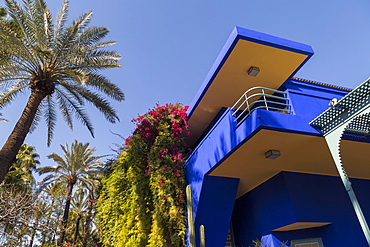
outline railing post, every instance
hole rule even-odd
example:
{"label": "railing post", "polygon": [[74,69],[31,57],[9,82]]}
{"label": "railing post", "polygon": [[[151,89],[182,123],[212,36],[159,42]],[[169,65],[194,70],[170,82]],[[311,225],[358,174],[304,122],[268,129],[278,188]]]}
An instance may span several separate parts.
{"label": "railing post", "polygon": [[250,109],[248,100],[247,93],[243,94],[245,95],[245,101],[247,106],[248,112],[248,116],[250,113]]}
{"label": "railing post", "polygon": [[266,109],[267,110],[268,110],[268,106],[266,96],[264,89],[261,89],[262,91],[263,96]]}

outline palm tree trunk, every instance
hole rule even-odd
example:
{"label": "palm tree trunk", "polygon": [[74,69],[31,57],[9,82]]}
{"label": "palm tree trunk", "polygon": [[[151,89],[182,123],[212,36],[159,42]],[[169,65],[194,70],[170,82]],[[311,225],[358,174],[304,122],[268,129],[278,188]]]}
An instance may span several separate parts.
{"label": "palm tree trunk", "polygon": [[91,189],[88,195],[88,198],[87,203],[88,201],[87,210],[86,219],[84,228],[83,232],[83,236],[82,247],[86,247],[88,238],[90,224],[92,219],[93,200],[93,193],[91,190],[93,189]]}
{"label": "palm tree trunk", "polygon": [[67,228],[68,218],[70,206],[72,194],[74,183],[69,183],[68,186],[67,197],[63,215],[61,228],[59,240],[58,238],[58,246],[63,246],[64,239],[65,235],[65,232]]}
{"label": "palm tree trunk", "polygon": [[37,217],[35,222],[34,224],[34,228],[33,228],[31,237],[30,242],[28,247],[33,247],[34,239],[37,231],[39,220],[39,218]]}
{"label": "palm tree trunk", "polygon": [[73,246],[76,246],[77,242],[78,233],[79,231],[79,227],[81,216],[80,214],[77,216],[75,229],[73,241]]}
{"label": "palm tree trunk", "polygon": [[38,108],[41,102],[46,95],[46,94],[38,90],[32,90],[31,94],[21,116],[15,126],[12,132],[5,143],[0,151],[0,183],[2,182],[14,160],[29,131]]}
{"label": "palm tree trunk", "polygon": [[[54,207],[55,199],[54,196],[50,205],[50,209],[51,209],[49,213],[47,218],[46,225],[48,225],[49,226],[51,218],[52,210]],[[44,233],[42,237],[42,242],[41,240],[42,247],[45,244],[46,240],[46,233]]]}

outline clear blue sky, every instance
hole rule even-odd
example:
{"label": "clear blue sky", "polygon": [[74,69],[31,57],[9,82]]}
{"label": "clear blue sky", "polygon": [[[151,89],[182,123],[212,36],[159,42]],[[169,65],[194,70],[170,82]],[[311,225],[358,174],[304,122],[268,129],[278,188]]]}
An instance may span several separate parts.
{"label": "clear blue sky", "polygon": [[[308,1],[286,0],[263,0],[259,1],[245,0],[189,0],[185,1],[169,0],[98,0],[70,0],[70,20],[87,10],[92,10],[94,14],[92,24],[110,28],[109,39],[118,41],[113,48],[122,54],[122,68],[112,70],[107,72],[108,77],[123,90],[127,99],[122,103],[112,102],[122,122],[110,125],[99,112],[93,109],[88,110],[95,128],[95,139],[90,136],[88,130],[76,121],[73,133],[68,129],[60,117],[51,147],[46,146],[46,129],[42,123],[34,133],[29,134],[25,142],[35,146],[41,157],[42,166],[53,164],[45,157],[52,152],[60,153],[60,144],[70,143],[75,139],[84,142],[90,142],[91,146],[97,148],[96,154],[110,154],[114,143],[124,143],[120,138],[111,134],[109,129],[125,137],[129,136],[134,126],[130,121],[139,114],[143,114],[157,103],[162,104],[179,102],[189,105],[235,25],[307,44],[313,47],[315,54],[296,76],[299,77],[353,88],[370,76],[370,2],[365,0],[350,1],[338,0],[314,0]],[[0,145],[5,141],[23,109],[28,95],[24,95],[2,111],[3,117],[9,119],[10,123],[1,123]],[[62,2],[61,0],[46,0],[55,15]]]}

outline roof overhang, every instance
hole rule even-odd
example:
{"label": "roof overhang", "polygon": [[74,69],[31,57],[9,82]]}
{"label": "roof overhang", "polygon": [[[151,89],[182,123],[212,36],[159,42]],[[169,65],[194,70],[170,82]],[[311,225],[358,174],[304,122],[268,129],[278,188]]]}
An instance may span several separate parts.
{"label": "roof overhang", "polygon": [[[214,176],[231,177],[240,179],[237,195],[238,198],[282,171],[286,171],[334,176],[339,176],[335,165],[324,138],[320,136],[317,136],[262,129],[232,153],[221,163],[212,170],[209,175]],[[342,140],[341,145],[341,156],[344,163],[347,164],[346,168],[348,176],[357,178],[370,179],[370,169],[368,169],[368,151],[370,147],[370,143],[346,140]],[[269,159],[265,158],[265,153],[269,150],[280,150],[281,156],[275,159]]]}
{"label": "roof overhang", "polygon": [[[255,86],[260,86],[277,89],[288,79],[292,77],[307,60],[313,55],[313,51],[310,46],[242,28],[236,26],[206,78],[189,108],[189,127],[192,135],[187,138],[188,145],[193,146],[215,117],[222,107],[231,107],[245,91]],[[257,76],[252,76],[248,75],[248,69],[252,66],[258,67],[261,70]]]}

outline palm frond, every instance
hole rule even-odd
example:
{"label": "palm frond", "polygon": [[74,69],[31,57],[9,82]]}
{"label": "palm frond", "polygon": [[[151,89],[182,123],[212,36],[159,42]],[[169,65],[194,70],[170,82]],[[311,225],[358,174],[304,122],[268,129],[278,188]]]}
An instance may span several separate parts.
{"label": "palm frond", "polygon": [[[88,116],[85,112],[84,108],[82,107],[83,103],[80,99],[85,97],[75,90],[74,91],[75,87],[69,84],[63,84],[64,88],[69,89],[69,92],[73,92],[73,94],[68,95],[71,97],[64,97],[65,101],[69,103],[70,107],[70,111],[74,113],[77,119],[81,121],[81,123],[87,127],[92,136],[94,136],[94,129]],[[59,89],[56,89],[60,92],[63,92]],[[78,100],[77,101],[76,103],[73,99],[74,99]]]}
{"label": "palm frond", "polygon": [[20,84],[16,84],[12,87],[11,87],[6,91],[5,91],[1,94],[0,95],[0,109],[4,108],[7,105],[12,102],[15,98],[17,96],[22,93],[23,93],[23,89],[26,87],[23,85],[22,84],[24,83],[18,83]]}
{"label": "palm frond", "polygon": [[[61,166],[65,168],[68,166],[68,160],[66,161],[64,161],[63,157],[58,154],[53,152],[54,153],[52,153],[46,157],[48,157],[48,159],[51,159],[56,163]],[[69,153],[68,149],[64,149],[66,148],[66,146],[60,145],[60,146],[63,150],[64,156]]]}
{"label": "palm frond", "polygon": [[104,93],[110,97],[118,101],[123,101],[125,97],[124,98],[124,93],[116,85],[112,83],[104,76],[100,74],[90,73],[88,76],[88,80],[86,81],[86,85],[91,86]]}
{"label": "palm frond", "polygon": [[50,146],[54,131],[57,118],[54,101],[53,102],[52,97],[53,96],[49,95],[46,97],[47,107],[46,105],[46,110],[44,116],[46,121],[47,131],[47,145]]}
{"label": "palm frond", "polygon": [[73,123],[72,118],[71,105],[69,102],[70,99],[67,99],[65,95],[58,89],[56,89],[55,96],[57,99],[58,104],[64,120],[67,124],[70,129],[73,130]]}
{"label": "palm frond", "polygon": [[29,45],[35,43],[34,33],[33,35],[32,30],[33,29],[29,26],[30,24],[30,18],[29,13],[26,12],[31,8],[27,7],[28,3],[24,2],[25,6],[25,10],[14,0],[5,0],[5,1],[7,8],[7,12],[16,26],[17,27],[17,31],[19,31],[22,38],[27,45]]}
{"label": "palm frond", "polygon": [[[88,47],[91,49],[90,45],[91,46],[95,47],[95,44],[101,40],[106,37],[109,32],[107,28],[105,27],[101,27],[91,26],[93,27],[88,27],[79,35],[74,44],[74,46],[79,46]],[[109,43],[106,44],[109,45]]]}
{"label": "palm frond", "polygon": [[60,33],[55,41],[55,48],[54,46],[55,52],[54,50],[55,54],[52,64],[54,65],[58,64],[58,61],[63,61],[64,59],[64,55],[69,52],[69,48],[76,38],[81,31],[81,28],[84,28],[90,21],[90,20],[92,13],[93,12],[89,11],[82,15],[72,23],[72,25],[66,28]]}
{"label": "palm frond", "polygon": [[[41,167],[36,169],[39,175],[42,175],[48,173],[55,173],[57,170],[57,166],[43,166],[45,167]],[[48,181],[50,176],[54,176],[55,178],[55,175],[51,174],[47,176],[41,181]]]}
{"label": "palm frond", "polygon": [[37,110],[31,126],[29,132],[29,133],[33,133],[37,127],[42,117],[42,107],[39,107],[38,110]]}
{"label": "palm frond", "polygon": [[56,38],[58,38],[63,31],[64,33],[64,27],[67,20],[68,10],[69,2],[68,0],[64,0],[62,6],[60,10],[57,18],[56,23],[54,30],[54,36],[53,43],[56,43]]}
{"label": "palm frond", "polygon": [[82,97],[87,101],[93,104],[106,118],[109,122],[114,123],[119,120],[119,118],[116,113],[107,100],[103,99],[100,95],[91,91],[86,88],[79,86],[74,86],[74,91],[78,92],[80,95]]}

